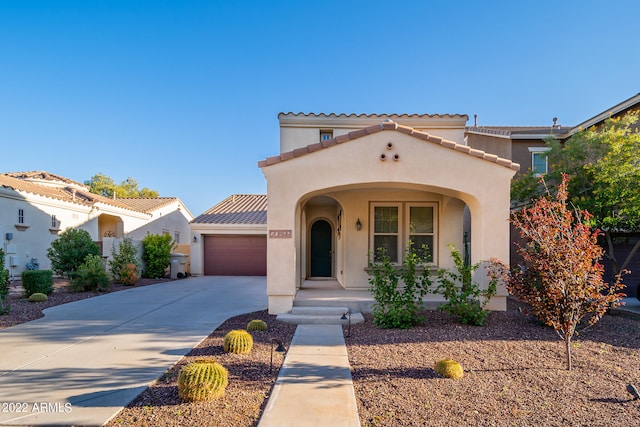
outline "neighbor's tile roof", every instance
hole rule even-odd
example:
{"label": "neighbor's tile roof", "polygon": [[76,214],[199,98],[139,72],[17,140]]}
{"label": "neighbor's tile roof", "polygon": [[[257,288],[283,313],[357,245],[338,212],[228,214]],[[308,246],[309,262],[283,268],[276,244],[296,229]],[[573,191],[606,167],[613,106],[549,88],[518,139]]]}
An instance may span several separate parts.
{"label": "neighbor's tile roof", "polygon": [[254,195],[234,194],[211,208],[194,219],[191,223],[214,224],[267,224],[267,195]]}
{"label": "neighbor's tile roof", "polygon": [[[16,191],[24,192],[49,198],[82,205],[90,206],[96,203],[100,203],[132,211],[148,213],[147,211],[138,208],[131,203],[121,199],[113,199],[89,192],[88,187],[75,181],[53,174],[43,171],[36,171],[34,172],[13,172],[0,174],[0,187],[10,188]],[[40,179],[48,181],[52,181],[55,185],[46,185],[35,182],[29,181],[29,179]],[[163,204],[167,203],[165,200],[170,198],[164,198]]]}
{"label": "neighbor's tile roof", "polygon": [[393,130],[410,135],[428,142],[440,145],[447,148],[465,153],[515,170],[519,170],[520,165],[504,158],[451,141],[443,139],[415,129],[410,127],[401,125],[391,120],[387,120],[377,125],[371,126],[334,137],[334,138],[282,153],[278,156],[274,156],[258,162],[258,166],[262,168],[302,156],[368,135],[383,131]]}
{"label": "neighbor's tile roof", "polygon": [[464,128],[466,132],[472,132],[490,135],[516,136],[517,135],[530,135],[534,136],[545,135],[551,136],[552,135],[563,138],[571,131],[572,127],[560,126],[472,126]]}
{"label": "neighbor's tile roof", "polygon": [[150,213],[156,210],[169,205],[172,203],[180,201],[179,199],[174,197],[159,197],[157,198],[122,198],[116,199],[122,202],[134,209],[141,212]]}
{"label": "neighbor's tile roof", "polygon": [[71,184],[84,187],[84,184],[69,179],[55,174],[50,173],[46,171],[29,171],[25,172],[11,172],[4,174],[13,178],[24,179],[36,179],[50,181],[58,181],[64,183]]}

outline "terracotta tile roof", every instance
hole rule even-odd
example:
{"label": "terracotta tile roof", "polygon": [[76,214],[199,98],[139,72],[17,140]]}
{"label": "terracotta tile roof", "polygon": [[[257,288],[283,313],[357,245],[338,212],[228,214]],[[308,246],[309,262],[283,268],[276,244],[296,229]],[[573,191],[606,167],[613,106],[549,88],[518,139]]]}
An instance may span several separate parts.
{"label": "terracotta tile roof", "polygon": [[252,195],[234,194],[211,208],[194,219],[191,223],[214,224],[267,224],[267,195]]}
{"label": "terracotta tile roof", "polygon": [[353,117],[362,118],[387,118],[391,117],[398,118],[468,118],[468,116],[464,114],[380,114],[376,113],[368,114],[363,113],[359,114],[352,113],[348,114],[344,113],[304,113],[300,112],[296,113],[292,112],[282,112],[278,114],[279,119],[284,116],[305,117],[320,117],[329,118],[348,117],[355,118]]}
{"label": "terracotta tile roof", "polygon": [[517,136],[532,135],[553,135],[559,137],[565,137],[574,128],[563,126],[477,126],[473,127],[466,127],[465,132],[473,132],[491,135]]}
{"label": "terracotta tile roof", "polygon": [[117,200],[127,205],[133,209],[141,212],[150,213],[156,210],[169,205],[172,203],[179,201],[179,199],[174,197],[159,197],[157,198],[118,198]]}
{"label": "terracotta tile roof", "polygon": [[[81,205],[90,206],[96,203],[100,203],[124,209],[136,211],[136,209],[118,200],[114,200],[100,195],[94,194],[89,192],[88,187],[66,178],[40,171],[36,172],[26,172],[8,173],[0,174],[0,187],[8,188],[16,191],[23,192]],[[53,181],[55,185],[45,185],[30,181],[27,179],[40,179],[49,181]],[[65,183],[69,185],[60,185],[60,183]]]}
{"label": "terracotta tile roof", "polygon": [[377,125],[371,126],[344,134],[336,137],[287,152],[259,161],[258,166],[262,168],[305,155],[368,135],[383,131],[395,131],[413,136],[419,139],[451,149],[469,154],[514,170],[519,170],[520,165],[504,158],[479,150],[434,136],[407,126],[400,125],[393,121],[387,120]]}
{"label": "terracotta tile roof", "polygon": [[65,177],[50,173],[46,171],[30,171],[26,172],[9,172],[4,175],[20,179],[31,179],[36,180],[57,181],[63,183],[72,184],[77,186],[86,187],[85,185],[76,181],[71,180]]}

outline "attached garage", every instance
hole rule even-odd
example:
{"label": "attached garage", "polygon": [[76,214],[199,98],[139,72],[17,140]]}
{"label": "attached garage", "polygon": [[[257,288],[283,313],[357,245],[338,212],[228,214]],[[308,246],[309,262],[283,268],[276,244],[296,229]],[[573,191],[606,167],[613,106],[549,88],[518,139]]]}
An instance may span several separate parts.
{"label": "attached garage", "polygon": [[266,236],[254,235],[214,235],[208,236],[204,235],[204,275],[245,276],[266,276],[266,264],[267,242]]}
{"label": "attached garage", "polygon": [[196,275],[257,276],[266,276],[267,238],[267,195],[250,195],[234,194],[197,217],[190,223],[191,235],[191,274]]}

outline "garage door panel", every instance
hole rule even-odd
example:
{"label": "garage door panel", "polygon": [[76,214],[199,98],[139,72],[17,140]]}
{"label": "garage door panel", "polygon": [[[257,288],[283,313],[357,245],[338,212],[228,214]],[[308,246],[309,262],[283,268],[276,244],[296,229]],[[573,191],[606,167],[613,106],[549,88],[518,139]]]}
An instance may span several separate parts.
{"label": "garage door panel", "polygon": [[256,236],[235,235],[231,236],[205,236],[204,243],[204,275],[258,276],[262,276],[266,275],[266,236]]}

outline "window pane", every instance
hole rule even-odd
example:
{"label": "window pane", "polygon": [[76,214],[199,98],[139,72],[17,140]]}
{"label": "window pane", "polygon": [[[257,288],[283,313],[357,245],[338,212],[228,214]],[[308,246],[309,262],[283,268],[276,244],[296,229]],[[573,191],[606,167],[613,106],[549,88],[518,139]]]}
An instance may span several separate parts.
{"label": "window pane", "polygon": [[374,260],[377,261],[381,261],[381,260],[378,254],[379,253],[378,249],[383,248],[388,256],[392,262],[398,262],[398,253],[397,248],[398,240],[398,236],[390,235],[375,235],[374,238]]}
{"label": "window pane", "polygon": [[537,174],[543,174],[547,172],[547,156],[545,152],[533,152],[532,155],[532,171]]}
{"label": "window pane", "polygon": [[374,208],[374,233],[398,233],[398,207],[392,206],[380,206]]}
{"label": "window pane", "polygon": [[433,233],[433,207],[427,207],[411,206],[410,209],[410,216],[409,233]]}
{"label": "window pane", "polygon": [[433,259],[433,236],[417,235],[410,235],[410,239],[412,243],[412,247],[416,249],[416,254],[421,258],[430,263]]}

